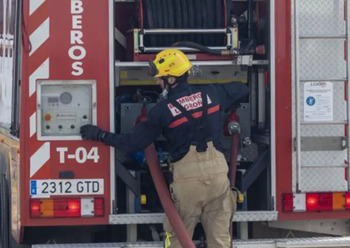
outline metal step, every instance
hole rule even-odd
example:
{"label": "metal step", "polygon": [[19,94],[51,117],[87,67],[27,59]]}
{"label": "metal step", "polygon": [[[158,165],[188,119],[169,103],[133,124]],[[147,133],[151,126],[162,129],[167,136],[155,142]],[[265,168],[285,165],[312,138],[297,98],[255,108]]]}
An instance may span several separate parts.
{"label": "metal step", "polygon": [[[325,248],[346,247],[350,248],[350,237],[317,237],[313,238],[303,238],[281,239],[264,239],[243,241],[241,240],[233,240],[233,248],[314,248],[316,247],[321,248]],[[152,248],[163,247],[162,242],[137,242],[133,243],[112,243],[78,244],[54,244],[32,245],[32,248],[93,248],[91,247],[100,248]]]}
{"label": "metal step", "polygon": [[[164,213],[145,213],[143,214],[118,214],[109,216],[109,223],[112,224],[119,224],[117,225],[124,224],[150,224],[163,223]],[[237,211],[234,216],[233,221],[235,222],[250,221],[272,221],[277,220],[278,215],[278,211]]]}
{"label": "metal step", "polygon": [[302,39],[347,39],[347,36],[345,34],[341,34],[325,35],[320,35],[314,34],[316,35],[300,35],[299,38]]}
{"label": "metal step", "polygon": [[317,79],[313,78],[300,78],[299,82],[341,82],[343,83],[347,81],[347,78],[324,78],[320,79],[322,78]]}
{"label": "metal step", "polygon": [[321,122],[300,122],[301,125],[346,125],[347,123],[347,121],[325,121]]}
{"label": "metal step", "polygon": [[301,167],[304,169],[311,168],[309,169],[321,168],[319,169],[330,168],[347,168],[348,166],[348,164],[301,164]]}

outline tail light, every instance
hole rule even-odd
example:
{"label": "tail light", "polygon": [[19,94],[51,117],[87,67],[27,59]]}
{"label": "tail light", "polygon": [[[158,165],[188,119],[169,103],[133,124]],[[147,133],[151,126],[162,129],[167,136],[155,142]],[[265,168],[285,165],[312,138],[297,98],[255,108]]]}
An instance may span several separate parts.
{"label": "tail light", "polygon": [[333,209],[333,194],[331,193],[321,193],[320,195],[319,193],[318,209],[319,207],[318,211],[332,211]]}
{"label": "tail light", "polygon": [[283,212],[314,212],[327,211],[346,210],[350,210],[350,192],[346,192],[320,193],[312,192],[314,193],[303,193],[297,194],[289,193],[283,195]]}
{"label": "tail light", "polygon": [[347,204],[345,204],[346,200],[344,196],[344,193],[333,193],[333,210],[344,210],[344,206]]}
{"label": "tail light", "polygon": [[350,192],[346,192],[348,193],[345,193],[345,208],[346,210],[350,210]]}
{"label": "tail light", "polygon": [[306,196],[306,210],[309,211],[329,211],[333,210],[333,194],[331,193],[307,193]]}
{"label": "tail light", "polygon": [[284,194],[283,199],[283,211],[286,212],[292,212],[293,210],[293,194]]}
{"label": "tail light", "polygon": [[32,199],[30,203],[30,213],[32,218],[55,217],[53,218],[64,217],[69,217],[67,218],[76,217],[93,217],[104,216],[104,198],[80,198],[74,199],[70,198],[68,199]]}
{"label": "tail light", "polygon": [[319,209],[319,194],[315,193],[310,193],[306,194],[306,210],[309,211],[318,211]]}
{"label": "tail light", "polygon": [[53,204],[53,217],[80,217],[81,215],[81,208],[80,199],[54,199]]}
{"label": "tail light", "polygon": [[31,217],[35,218],[36,217],[40,217],[40,200],[32,200],[31,203]]}
{"label": "tail light", "polygon": [[94,215],[97,216],[103,216],[104,214],[104,200],[101,198],[97,198],[99,199],[95,199],[94,204]]}

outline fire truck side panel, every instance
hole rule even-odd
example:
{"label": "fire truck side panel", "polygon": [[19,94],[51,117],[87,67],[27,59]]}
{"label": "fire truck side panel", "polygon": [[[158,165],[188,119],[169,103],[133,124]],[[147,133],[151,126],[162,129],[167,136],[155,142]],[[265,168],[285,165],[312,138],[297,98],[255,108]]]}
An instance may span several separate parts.
{"label": "fire truck side panel", "polygon": [[[54,92],[49,92],[53,97],[52,104],[68,105],[75,101],[74,91],[79,94],[80,89],[74,90],[82,83],[87,83],[93,101],[91,105],[92,111],[90,123],[98,125],[105,130],[109,130],[111,121],[110,112],[110,78],[109,13],[109,0],[100,1],[88,0],[86,1],[24,1],[24,44],[29,43],[23,50],[23,63],[21,105],[22,110],[21,121],[21,184],[22,201],[21,206],[21,222],[23,226],[87,225],[108,224],[108,216],[111,211],[110,185],[111,149],[96,142],[82,141],[79,136],[79,126],[71,125],[67,126],[67,118],[77,119],[74,123],[83,123],[79,118],[79,112],[85,101],[78,99],[76,109],[59,111],[52,109],[39,111],[39,87],[43,96],[44,90],[53,86],[65,92],[58,92],[57,98]],[[77,180],[80,185],[86,184],[83,194],[62,190],[54,195],[49,194],[45,196],[53,199],[62,198],[74,198],[74,199],[99,197],[104,199],[104,213],[102,217],[54,218],[31,218],[30,200],[36,197],[40,198],[35,184],[44,179],[49,184],[54,182],[48,180],[63,180],[74,185],[73,180]],[[63,130],[73,130],[76,136],[63,135],[59,134],[61,127],[53,127],[59,123],[64,118]],[[39,132],[43,133],[44,128],[56,128],[58,134],[52,136],[48,135],[42,139]],[[93,181],[98,184],[99,190],[96,195],[89,188]],[[58,121],[53,122],[56,116]]]}
{"label": "fire truck side panel", "polygon": [[[332,33],[342,28],[338,26],[335,31],[331,27],[335,19],[345,25],[345,3],[341,1],[337,2],[327,1],[322,2],[316,1],[298,1],[299,6],[298,14],[300,33],[296,33],[293,14],[295,1],[275,1],[276,45],[276,97],[276,191],[276,204],[279,220],[339,219],[344,218],[349,218],[349,211],[344,209],[340,210],[316,211],[299,210],[287,212],[283,210],[283,195],[287,193],[297,193],[306,194],[311,192],[322,193],[347,192],[347,172],[346,168],[339,168],[341,163],[334,163],[319,159],[328,153],[334,161],[342,160],[340,154],[346,151],[323,151],[314,165],[305,166],[312,160],[311,155],[316,157],[319,151],[314,150],[308,154],[302,149],[301,154],[301,170],[297,174],[296,156],[294,140],[296,136],[295,131],[298,120],[295,114],[299,114],[299,123],[302,121],[306,122],[303,116],[305,112],[296,112],[296,97],[302,100],[300,111],[305,111],[303,95],[302,91],[308,78],[311,82],[314,77],[322,82],[325,77],[332,78],[340,78],[339,73],[346,62],[346,49],[342,50],[342,44],[339,51],[335,50],[332,42],[337,42],[336,39],[330,39],[328,45],[329,56],[325,58],[325,49],[320,40],[325,39]],[[325,123],[302,126],[299,135],[312,138],[322,136],[346,136],[344,133],[345,127],[340,125],[334,126],[329,120],[329,124]],[[332,82],[336,100],[331,103],[334,108],[334,116],[332,121],[338,121],[344,117],[337,116],[345,107],[346,100],[343,93],[346,87],[342,88],[342,82]],[[297,55],[294,39],[301,39],[297,36],[304,36],[300,43],[300,51]],[[300,64],[300,82],[295,77],[295,70],[296,63]],[[314,42],[313,51],[305,50],[307,42]],[[325,21],[324,25],[315,22],[316,18],[321,18]],[[298,182],[296,178],[301,175],[301,186],[297,189]],[[299,84],[300,90],[297,96],[295,95],[297,82]],[[332,65],[326,66],[332,61],[336,60]],[[312,24],[319,28],[312,28]],[[347,46],[345,40],[343,48]],[[308,204],[305,199],[303,205]],[[342,79],[347,76],[342,74]],[[314,13],[313,17],[309,13]]]}

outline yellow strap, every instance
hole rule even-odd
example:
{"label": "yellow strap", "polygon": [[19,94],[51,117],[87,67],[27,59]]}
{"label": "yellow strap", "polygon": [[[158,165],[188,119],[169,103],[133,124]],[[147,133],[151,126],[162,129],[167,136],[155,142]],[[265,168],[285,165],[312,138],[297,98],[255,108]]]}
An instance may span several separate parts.
{"label": "yellow strap", "polygon": [[239,192],[238,195],[238,203],[243,203],[244,201],[244,195],[243,194]]}
{"label": "yellow strap", "polygon": [[170,240],[171,234],[168,232],[165,233],[166,237],[164,241],[164,248],[169,248],[171,244]]}

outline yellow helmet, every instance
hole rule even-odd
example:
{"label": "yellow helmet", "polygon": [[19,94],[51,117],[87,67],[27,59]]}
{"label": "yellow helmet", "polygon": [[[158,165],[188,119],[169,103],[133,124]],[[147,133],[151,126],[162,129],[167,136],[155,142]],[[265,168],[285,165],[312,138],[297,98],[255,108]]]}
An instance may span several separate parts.
{"label": "yellow helmet", "polygon": [[179,50],[175,49],[167,49],[158,53],[153,61],[150,61],[149,71],[150,75],[158,78],[165,76],[173,76],[178,77],[182,75],[188,71],[193,66],[185,54]]}

